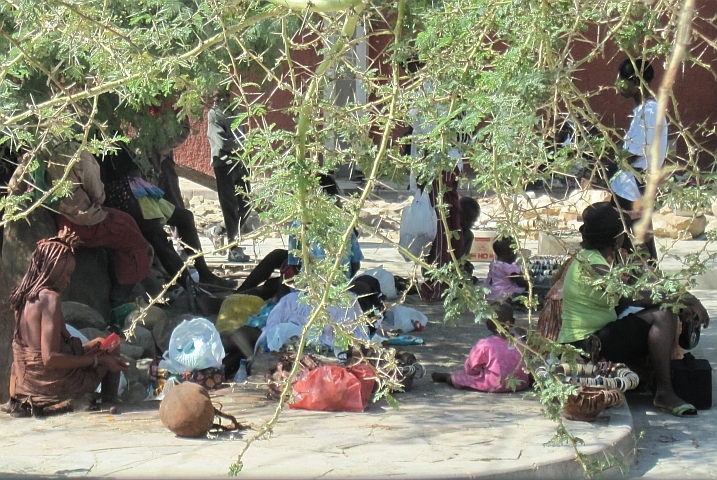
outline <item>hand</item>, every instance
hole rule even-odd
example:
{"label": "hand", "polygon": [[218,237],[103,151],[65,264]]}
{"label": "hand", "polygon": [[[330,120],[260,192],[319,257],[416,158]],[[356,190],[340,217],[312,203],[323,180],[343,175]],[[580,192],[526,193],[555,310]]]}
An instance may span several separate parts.
{"label": "hand", "polygon": [[99,348],[104,339],[100,337],[96,338],[96,339],[89,341],[83,345],[84,352],[86,353],[96,348]]}
{"label": "hand", "polygon": [[709,315],[705,308],[697,298],[693,297],[687,300],[687,305],[693,313],[697,315],[700,324],[706,329],[709,325],[710,320]]}
{"label": "hand", "polygon": [[98,357],[98,364],[107,368],[111,373],[115,373],[129,370],[129,363],[126,362],[119,357],[111,355],[103,355]]}

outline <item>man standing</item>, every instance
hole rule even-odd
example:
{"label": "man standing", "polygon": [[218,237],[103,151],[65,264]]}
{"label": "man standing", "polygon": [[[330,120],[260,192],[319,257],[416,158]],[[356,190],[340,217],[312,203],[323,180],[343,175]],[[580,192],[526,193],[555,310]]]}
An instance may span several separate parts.
{"label": "man standing", "polygon": [[[658,108],[657,102],[649,90],[649,85],[654,77],[654,70],[652,65],[637,58],[634,62],[626,58],[618,67],[618,78],[617,85],[619,93],[625,98],[632,98],[636,104],[629,129],[625,135],[623,148],[629,155],[627,162],[631,165],[631,170],[621,170],[611,179],[610,186],[615,195],[614,201],[624,210],[632,211],[634,207],[634,202],[642,199],[645,187],[644,177],[649,173],[653,151],[653,143],[658,142],[657,154],[661,168],[666,157],[668,128],[666,121],[660,130],[656,132],[656,120]],[[654,238],[650,238],[644,243],[653,259],[658,259]],[[635,175],[632,170],[640,174],[639,180]]]}
{"label": "man standing", "polygon": [[[250,205],[247,195],[250,191],[247,168],[232,154],[243,148],[242,139],[244,132],[242,127],[232,130],[233,117],[226,114],[229,103],[230,92],[223,90],[217,92],[214,97],[214,103],[208,114],[208,136],[211,148],[211,165],[214,170],[217,186],[218,197],[224,220],[228,241],[232,242],[238,237],[240,225],[247,219],[250,211]],[[251,259],[241,247],[235,246],[229,252],[228,261],[247,262]]]}

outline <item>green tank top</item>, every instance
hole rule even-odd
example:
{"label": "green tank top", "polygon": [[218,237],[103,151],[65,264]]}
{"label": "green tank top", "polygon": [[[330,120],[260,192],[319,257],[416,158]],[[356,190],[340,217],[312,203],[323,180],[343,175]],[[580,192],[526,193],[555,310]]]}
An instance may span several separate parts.
{"label": "green tank top", "polygon": [[591,278],[595,278],[598,274],[593,271],[590,265],[609,265],[599,251],[582,249],[570,266],[564,280],[562,314],[562,324],[558,339],[558,343],[570,343],[584,339],[617,319],[615,308],[619,299],[608,296],[601,287],[588,284]]}

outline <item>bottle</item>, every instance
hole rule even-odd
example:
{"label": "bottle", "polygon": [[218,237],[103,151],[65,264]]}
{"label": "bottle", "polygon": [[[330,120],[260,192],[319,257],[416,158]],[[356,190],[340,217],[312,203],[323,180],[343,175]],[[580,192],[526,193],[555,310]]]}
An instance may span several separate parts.
{"label": "bottle", "polygon": [[238,384],[239,383],[243,383],[247,382],[248,377],[247,370],[247,363],[246,359],[240,359],[240,366],[234,377],[233,382]]}

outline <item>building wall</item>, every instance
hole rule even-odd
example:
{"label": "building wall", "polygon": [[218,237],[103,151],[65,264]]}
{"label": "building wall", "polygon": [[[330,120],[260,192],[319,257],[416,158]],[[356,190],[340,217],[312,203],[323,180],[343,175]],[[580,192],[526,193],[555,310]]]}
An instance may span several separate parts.
{"label": "building wall", "polygon": [[[688,128],[706,122],[714,125],[717,121],[717,49],[700,42],[704,49],[701,61],[713,68],[711,72],[703,67],[687,66],[678,74],[673,90],[682,123]],[[617,66],[625,56],[613,43],[606,43],[603,55],[586,64],[576,76],[576,85],[584,91],[596,91],[601,87],[614,85],[617,74]],[[194,132],[182,147],[177,149],[175,158],[178,163],[207,174],[213,174],[209,164],[209,145],[206,135],[206,120],[193,122]],[[622,130],[627,128],[630,120],[628,116],[634,107],[632,100],[622,98],[612,89],[608,89],[590,99],[591,108],[603,119],[604,124]],[[274,90],[275,85],[268,85],[265,90],[269,100],[269,110],[265,119],[284,129],[294,129],[295,119],[286,112],[291,100],[291,94],[284,90]],[[378,68],[383,74],[389,74],[389,67],[383,63],[385,49],[392,39],[391,35],[370,36],[369,44],[370,68]],[[313,50],[301,50],[291,53],[296,63],[311,67],[317,65],[320,60]],[[697,0],[697,6],[704,18],[717,18],[717,0]],[[717,27],[714,22],[697,21],[693,27],[714,42],[717,38]],[[660,59],[653,62],[656,75],[651,87],[657,89],[662,78],[667,59]],[[712,152],[717,152],[717,135],[696,138]],[[707,155],[700,155],[701,168],[712,167],[713,159]],[[687,149],[683,140],[677,143],[677,155],[685,157]],[[583,51],[575,50],[575,57],[579,58],[588,52],[589,46],[585,44]],[[598,28],[594,28],[587,34],[588,38],[599,38]],[[669,133],[676,133],[673,127]]]}

